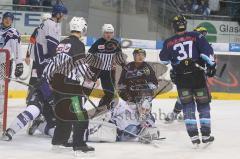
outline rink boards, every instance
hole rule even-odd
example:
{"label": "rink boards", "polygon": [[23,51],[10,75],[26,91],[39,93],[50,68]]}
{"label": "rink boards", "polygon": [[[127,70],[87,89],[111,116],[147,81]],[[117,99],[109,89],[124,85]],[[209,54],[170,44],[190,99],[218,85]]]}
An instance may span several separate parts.
{"label": "rink boards", "polygon": [[[240,53],[234,52],[214,52],[217,56],[218,66],[217,76],[221,73],[221,77],[217,77],[214,78],[208,79],[209,86],[212,92],[213,99],[234,100],[240,100],[240,70],[236,68],[240,68]],[[10,82],[9,98],[25,98],[27,95],[27,89],[26,87],[21,85],[14,82]],[[159,63],[159,54],[160,50],[150,49],[146,49],[147,53],[146,61],[153,63]],[[158,95],[157,98],[176,98],[177,96],[176,88],[174,86],[173,89],[169,92],[162,94]],[[127,56],[127,60],[128,62],[133,61],[132,52],[133,52],[133,48],[127,48],[123,49],[123,51]],[[169,74],[169,68],[168,71],[160,77],[168,80],[170,79]],[[103,93],[104,92],[93,92],[93,96],[97,97],[101,97]],[[22,49],[25,54],[27,47],[27,45],[23,45]],[[222,73],[219,72],[221,72],[224,65],[226,65],[226,67]],[[157,72],[162,71],[157,69],[155,71]],[[29,82],[28,78],[25,82]],[[26,68],[29,69],[30,67]],[[88,46],[87,49],[89,48]]]}

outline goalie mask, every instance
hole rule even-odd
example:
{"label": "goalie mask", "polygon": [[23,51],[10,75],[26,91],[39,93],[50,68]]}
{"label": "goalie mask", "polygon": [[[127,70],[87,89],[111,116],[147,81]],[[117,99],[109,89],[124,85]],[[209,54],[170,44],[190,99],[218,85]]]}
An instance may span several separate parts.
{"label": "goalie mask", "polygon": [[139,119],[142,120],[146,120],[146,118],[150,115],[152,107],[150,102],[149,99],[143,99],[142,102],[140,102],[137,106],[138,111],[139,115]]}

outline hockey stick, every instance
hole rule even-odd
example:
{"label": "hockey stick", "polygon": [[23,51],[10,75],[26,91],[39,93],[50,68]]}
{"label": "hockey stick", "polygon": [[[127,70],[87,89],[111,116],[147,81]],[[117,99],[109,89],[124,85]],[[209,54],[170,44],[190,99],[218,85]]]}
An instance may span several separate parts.
{"label": "hockey stick", "polygon": [[167,81],[169,82],[161,88],[153,97],[151,100],[151,101],[157,97],[155,96],[157,96],[165,90],[171,83],[171,81]]}
{"label": "hockey stick", "polygon": [[[29,87],[34,88],[34,86],[25,82],[21,81],[19,81],[19,80],[14,78],[4,77],[4,78],[18,83]],[[84,96],[95,109],[98,107],[94,104],[94,103],[88,96],[84,94]],[[52,90],[55,92],[63,94],[65,94],[56,90]]]}
{"label": "hockey stick", "polygon": [[[139,135],[133,133],[126,130],[121,130],[131,135],[144,141],[148,143],[154,147],[155,148],[159,148],[159,145],[151,140],[145,138]],[[104,121],[102,122],[100,121],[90,120],[92,123],[97,124],[103,125],[109,127],[114,127],[120,130],[122,129],[118,126],[114,124],[111,125],[111,126],[105,122]],[[159,140],[163,140],[167,138],[164,137],[163,138],[159,138]]]}
{"label": "hockey stick", "polygon": [[[226,62],[222,67],[220,72],[218,76],[216,73],[215,77],[220,78],[221,78],[227,66]],[[202,70],[206,73],[207,69],[208,68],[205,68],[196,63],[195,62],[195,67],[196,67]]]}

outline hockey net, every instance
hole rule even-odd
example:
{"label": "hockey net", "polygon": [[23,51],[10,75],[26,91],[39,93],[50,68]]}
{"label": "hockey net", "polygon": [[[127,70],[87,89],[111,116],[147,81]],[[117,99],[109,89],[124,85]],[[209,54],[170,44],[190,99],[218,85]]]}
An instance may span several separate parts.
{"label": "hockey net", "polygon": [[2,131],[6,130],[7,118],[7,112],[8,94],[8,82],[9,80],[5,78],[8,77],[9,77],[10,67],[10,54],[8,50],[0,49],[0,131]]}

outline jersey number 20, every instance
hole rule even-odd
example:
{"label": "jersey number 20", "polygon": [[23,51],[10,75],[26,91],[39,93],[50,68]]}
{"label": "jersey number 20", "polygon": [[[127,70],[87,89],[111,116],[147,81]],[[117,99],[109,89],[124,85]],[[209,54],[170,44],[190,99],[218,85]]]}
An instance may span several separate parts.
{"label": "jersey number 20", "polygon": [[[192,58],[192,49],[193,41],[186,41],[182,43],[175,44],[173,48],[175,52],[176,51],[178,50],[179,56],[177,56],[177,58],[180,62],[181,61],[188,58]],[[185,46],[188,46],[188,54],[187,51],[185,49]]]}

